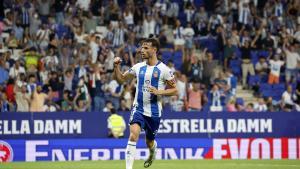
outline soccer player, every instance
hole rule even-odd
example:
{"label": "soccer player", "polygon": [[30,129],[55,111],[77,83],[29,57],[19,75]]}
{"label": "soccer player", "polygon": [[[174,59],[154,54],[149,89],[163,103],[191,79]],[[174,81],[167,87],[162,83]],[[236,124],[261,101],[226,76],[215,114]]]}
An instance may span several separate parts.
{"label": "soccer player", "polygon": [[136,144],[139,138],[140,133],[142,129],[145,131],[146,137],[146,144],[150,151],[148,159],[144,162],[144,167],[147,168],[151,165],[156,156],[157,144],[155,140],[155,137],[159,128],[160,120],[162,109],[162,96],[171,96],[177,94],[176,84],[173,73],[165,64],[158,60],[157,55],[159,48],[159,43],[156,39],[150,38],[142,41],[140,52],[141,56],[144,61],[136,64],[130,69],[124,73],[121,72],[119,66],[121,60],[118,56],[114,60],[114,76],[119,83],[122,83],[136,77],[137,81],[135,97],[129,123],[130,125],[130,134],[126,150],[126,169],[132,169],[133,166],[136,148]]}

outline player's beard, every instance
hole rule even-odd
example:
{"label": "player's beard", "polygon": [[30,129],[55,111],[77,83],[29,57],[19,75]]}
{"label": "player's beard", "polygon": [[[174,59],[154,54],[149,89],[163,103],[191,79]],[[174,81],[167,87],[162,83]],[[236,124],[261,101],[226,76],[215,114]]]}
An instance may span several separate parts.
{"label": "player's beard", "polygon": [[142,59],[149,59],[149,54],[147,53],[143,54],[141,54]]}

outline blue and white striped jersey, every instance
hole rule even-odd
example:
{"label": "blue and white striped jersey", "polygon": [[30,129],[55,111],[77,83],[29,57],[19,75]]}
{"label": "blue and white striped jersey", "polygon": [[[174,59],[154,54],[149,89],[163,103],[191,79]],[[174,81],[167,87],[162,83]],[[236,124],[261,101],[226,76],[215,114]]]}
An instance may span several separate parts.
{"label": "blue and white striped jersey", "polygon": [[169,67],[168,67],[163,63],[159,61],[155,66],[150,66],[145,63],[147,62],[143,62],[135,64],[129,71],[130,74],[134,75],[137,79],[137,83],[134,102],[133,103],[133,113],[140,113],[146,116],[151,117],[161,117],[162,107],[162,97],[150,93],[148,89],[149,86],[153,86],[159,90],[165,90],[166,86],[166,80],[172,80],[174,77],[173,73]]}

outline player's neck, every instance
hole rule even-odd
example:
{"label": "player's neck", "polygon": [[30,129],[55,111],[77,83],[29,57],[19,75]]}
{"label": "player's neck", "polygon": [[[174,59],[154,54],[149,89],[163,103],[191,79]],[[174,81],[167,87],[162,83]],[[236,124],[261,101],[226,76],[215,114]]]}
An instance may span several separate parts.
{"label": "player's neck", "polygon": [[152,66],[154,66],[159,62],[156,56],[152,56],[154,57],[150,57],[150,58],[146,60],[147,65]]}

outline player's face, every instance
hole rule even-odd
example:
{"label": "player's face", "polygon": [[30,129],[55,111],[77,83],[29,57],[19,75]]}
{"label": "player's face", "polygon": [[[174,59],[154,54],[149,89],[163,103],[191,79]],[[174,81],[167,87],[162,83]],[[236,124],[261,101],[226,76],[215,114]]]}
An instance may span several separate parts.
{"label": "player's face", "polygon": [[143,42],[141,49],[141,53],[142,59],[148,59],[154,55],[156,51],[156,48],[152,47],[152,44],[150,43],[145,42],[144,44]]}

